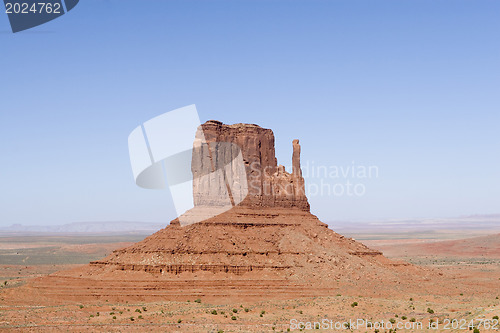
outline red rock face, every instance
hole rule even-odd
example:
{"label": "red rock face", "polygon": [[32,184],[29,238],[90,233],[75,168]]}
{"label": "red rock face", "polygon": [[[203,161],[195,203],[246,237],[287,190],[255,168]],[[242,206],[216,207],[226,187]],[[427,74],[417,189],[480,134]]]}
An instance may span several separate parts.
{"label": "red rock face", "polygon": [[[247,124],[226,125],[216,121],[208,121],[200,127],[196,136],[196,140],[201,141],[205,140],[208,145],[193,150],[192,170],[194,178],[193,185],[194,206],[210,206],[227,204],[226,195],[232,196],[232,202],[247,207],[283,207],[287,208],[296,207],[308,211],[310,207],[305,194],[304,181],[300,167],[300,147],[298,139],[293,141],[293,169],[291,174],[285,171],[284,167],[278,164],[275,156],[274,137],[272,130],[263,128],[257,125]],[[241,197],[242,190],[237,186],[242,184],[240,170],[233,166],[225,169],[225,175],[217,174],[212,177],[200,177],[221,168],[232,162],[241,151],[246,179],[246,196]]]}

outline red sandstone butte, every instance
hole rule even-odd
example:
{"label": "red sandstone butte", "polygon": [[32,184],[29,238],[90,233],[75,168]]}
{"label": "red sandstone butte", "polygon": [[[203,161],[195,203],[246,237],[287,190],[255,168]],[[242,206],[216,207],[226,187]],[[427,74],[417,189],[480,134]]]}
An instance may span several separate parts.
{"label": "red sandstone butte", "polygon": [[[134,245],[115,251],[106,258],[72,270],[58,272],[35,280],[26,287],[41,299],[70,299],[77,300],[104,299],[117,301],[134,300],[184,300],[197,297],[219,301],[230,299],[261,299],[343,294],[382,295],[421,290],[425,293],[425,282],[436,279],[437,273],[405,263],[392,261],[361,243],[337,234],[310,212],[310,207],[304,191],[304,182],[300,166],[300,147],[298,139],[293,141],[292,173],[286,172],[284,167],[278,164],[275,155],[273,130],[250,124],[225,125],[217,121],[207,121],[196,134],[199,140],[202,131],[210,150],[194,149],[192,167],[195,178],[193,185],[195,209],[184,214],[203,216],[205,210],[216,206],[220,203],[197,177],[201,173],[209,173],[214,165],[213,158],[229,161],[238,153],[242,154],[248,183],[254,182],[243,201],[229,210],[200,222],[181,227],[177,219],[168,226]],[[233,143],[226,149],[217,143]],[[238,178],[226,173],[227,179]]]}

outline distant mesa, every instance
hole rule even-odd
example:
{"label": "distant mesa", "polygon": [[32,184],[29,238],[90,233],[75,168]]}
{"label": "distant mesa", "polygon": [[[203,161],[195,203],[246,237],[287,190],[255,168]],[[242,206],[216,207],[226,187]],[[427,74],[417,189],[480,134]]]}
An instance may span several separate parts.
{"label": "distant mesa", "polygon": [[122,234],[126,233],[135,234],[140,234],[144,235],[153,232],[162,228],[162,225],[155,223],[151,223],[124,221],[104,221],[100,222],[77,222],[59,225],[28,225],[16,224],[6,227],[0,228],[0,234],[5,235],[24,235],[47,234]]}

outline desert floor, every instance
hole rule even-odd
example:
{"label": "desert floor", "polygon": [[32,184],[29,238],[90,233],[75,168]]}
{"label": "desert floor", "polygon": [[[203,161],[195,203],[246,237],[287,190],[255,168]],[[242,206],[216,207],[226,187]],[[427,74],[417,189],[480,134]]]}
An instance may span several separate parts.
{"label": "desert floor", "polygon": [[[497,318],[500,314],[500,252],[498,248],[498,236],[460,241],[432,239],[399,238],[392,234],[385,239],[379,235],[374,239],[359,239],[369,247],[380,250],[388,257],[401,259],[439,271],[443,277],[459,277],[463,283],[453,296],[436,296],[436,292],[430,289],[428,295],[407,294],[383,298],[363,297],[362,290],[350,290],[335,296],[266,301],[232,300],[224,303],[201,299],[147,303],[128,302],[116,304],[101,300],[90,303],[68,302],[64,304],[44,305],[37,304],[37,299],[11,299],[14,290],[33,278],[86,263],[103,257],[115,249],[123,247],[144,238],[140,235],[114,236],[90,236],[0,237],[0,332],[20,331],[29,332],[47,331],[56,332],[272,332],[300,331],[301,325],[303,331],[382,332],[398,331],[413,332],[456,332],[473,331],[472,323],[481,332],[499,332],[500,328]],[[475,285],[491,289],[490,295],[476,293]]]}

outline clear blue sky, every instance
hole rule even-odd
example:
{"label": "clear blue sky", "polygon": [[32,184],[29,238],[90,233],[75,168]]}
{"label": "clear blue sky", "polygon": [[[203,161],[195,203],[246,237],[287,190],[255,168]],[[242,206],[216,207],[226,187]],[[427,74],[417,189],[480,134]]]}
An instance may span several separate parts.
{"label": "clear blue sky", "polygon": [[[11,34],[6,14],[0,14],[1,103],[0,108],[0,227],[12,224],[57,224],[70,222],[118,220],[166,222],[175,217],[169,193],[138,188],[134,183],[128,157],[127,136],[136,126],[161,113],[190,104],[196,104],[202,120],[217,119],[227,123],[243,122],[256,123],[274,130],[279,163],[290,165],[292,138],[301,139],[303,161],[328,166],[377,165],[379,177],[361,180],[367,192],[362,196],[311,196],[312,211],[325,221],[445,217],[473,214],[499,213],[500,183],[500,42],[500,2],[478,0],[308,1],[280,0],[175,1],[83,0],[70,13],[47,24],[25,32]],[[309,178],[308,184],[318,183],[321,179]]]}

